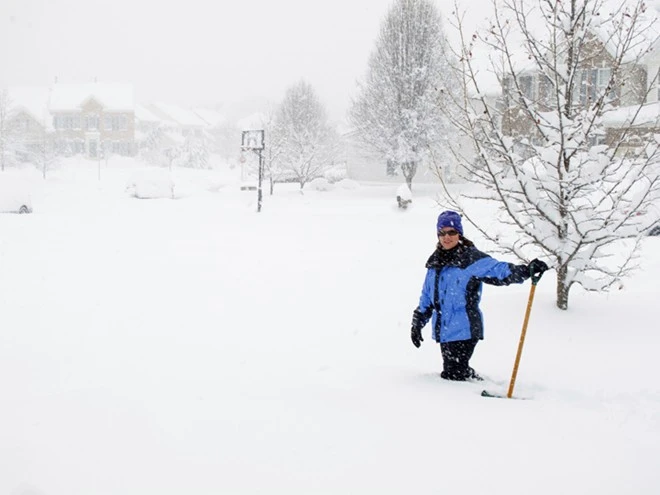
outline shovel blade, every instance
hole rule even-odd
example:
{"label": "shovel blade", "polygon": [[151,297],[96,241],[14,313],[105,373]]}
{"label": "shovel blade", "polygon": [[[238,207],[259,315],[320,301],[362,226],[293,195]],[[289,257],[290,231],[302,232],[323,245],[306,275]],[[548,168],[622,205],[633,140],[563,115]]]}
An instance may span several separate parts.
{"label": "shovel blade", "polygon": [[496,398],[508,398],[507,395],[500,394],[492,392],[485,390],[484,389],[481,393],[482,398],[483,397]]}
{"label": "shovel blade", "polygon": [[495,398],[510,399],[525,400],[528,398],[526,397],[516,397],[514,396],[510,397],[506,394],[501,394],[492,392],[485,390],[484,389],[481,393],[481,397]]}

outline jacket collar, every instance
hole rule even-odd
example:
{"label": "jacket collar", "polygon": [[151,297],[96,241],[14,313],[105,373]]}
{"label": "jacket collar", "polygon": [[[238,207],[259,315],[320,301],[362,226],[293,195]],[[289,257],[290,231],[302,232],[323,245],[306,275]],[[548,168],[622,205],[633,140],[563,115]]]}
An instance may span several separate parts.
{"label": "jacket collar", "polygon": [[460,244],[450,250],[445,250],[439,247],[436,249],[428,259],[426,263],[426,268],[440,269],[446,266],[454,266],[463,268],[469,265],[469,256],[467,256],[470,248]]}

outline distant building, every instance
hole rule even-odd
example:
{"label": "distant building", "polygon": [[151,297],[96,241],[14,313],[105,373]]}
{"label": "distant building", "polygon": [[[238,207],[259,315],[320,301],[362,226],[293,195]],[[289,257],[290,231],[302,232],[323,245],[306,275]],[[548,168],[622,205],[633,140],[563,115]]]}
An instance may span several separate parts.
{"label": "distant building", "polygon": [[24,149],[28,151],[47,142],[58,154],[65,155],[82,154],[90,158],[99,158],[105,153],[125,155],[134,155],[136,151],[135,138],[135,119],[134,98],[132,85],[101,83],[71,84],[54,83],[51,87],[31,88],[11,88],[8,93],[12,127],[20,138]]}
{"label": "distant building", "polygon": [[[656,42],[652,50],[637,62],[622,63],[621,69],[628,77],[628,84],[615,87],[605,96],[611,109],[603,113],[604,132],[594,138],[594,144],[611,144],[617,142],[624,131],[626,132],[627,146],[632,147],[641,146],[643,136],[660,131],[660,82],[658,76],[660,65],[660,42]],[[592,34],[585,45],[585,50],[590,54],[577,69],[577,80],[575,98],[576,104],[586,108],[607,89],[613,68],[619,63],[609,49],[609,44],[597,34]],[[504,111],[501,124],[503,133],[508,136],[529,138],[533,144],[542,144],[538,131],[527,112],[523,111],[512,78],[503,78],[502,101]],[[552,108],[555,96],[552,83],[538,71],[532,68],[517,77],[518,84],[524,98],[537,104],[541,111]],[[633,117],[635,125],[630,128]]]}
{"label": "distant building", "polygon": [[171,131],[175,131],[184,137],[192,136],[200,138],[203,137],[204,130],[209,127],[209,124],[194,112],[176,105],[158,102],[145,105],[145,107],[148,111],[159,119],[161,128]]}
{"label": "distant building", "polygon": [[57,83],[52,86],[48,108],[52,116],[52,126],[54,130],[55,149],[64,154],[83,154],[91,158],[96,158],[105,153],[109,153],[130,156],[136,153],[135,138],[135,111],[133,87],[128,84],[91,83],[83,84],[63,84]]}
{"label": "distant building", "polygon": [[50,93],[50,89],[43,87],[24,87],[22,88],[13,88],[7,92],[8,100],[9,127],[17,140],[20,140],[22,147],[18,150],[19,156],[23,154],[23,160],[28,154],[38,152],[52,132],[52,125],[51,116],[47,109]]}

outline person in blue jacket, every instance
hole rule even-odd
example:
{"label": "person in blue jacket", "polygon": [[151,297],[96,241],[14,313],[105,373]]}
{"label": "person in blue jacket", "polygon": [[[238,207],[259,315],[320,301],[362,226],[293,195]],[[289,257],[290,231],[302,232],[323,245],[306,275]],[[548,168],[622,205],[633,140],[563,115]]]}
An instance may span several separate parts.
{"label": "person in blue jacket", "polygon": [[527,265],[517,265],[499,261],[478,250],[470,240],[464,237],[461,217],[456,211],[443,211],[437,219],[437,233],[439,241],[436,249],[426,263],[427,270],[418,307],[413,311],[411,340],[418,349],[423,341],[422,328],[432,319],[432,338],[440,344],[443,361],[442,379],[462,381],[471,379],[480,380],[479,375],[470,367],[469,362],[478,341],[484,338],[483,318],[479,307],[483,283],[494,285],[506,285],[523,282],[533,274],[541,274],[549,268],[545,262],[535,259]]}

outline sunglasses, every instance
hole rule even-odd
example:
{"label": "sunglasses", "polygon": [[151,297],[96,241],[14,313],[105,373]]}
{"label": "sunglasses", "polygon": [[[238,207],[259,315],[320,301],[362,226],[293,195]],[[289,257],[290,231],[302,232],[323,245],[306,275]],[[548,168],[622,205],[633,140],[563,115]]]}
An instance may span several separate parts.
{"label": "sunglasses", "polygon": [[453,230],[439,231],[438,234],[439,237],[443,237],[447,235],[452,236],[452,237],[458,235],[459,233],[458,231],[451,229]]}

